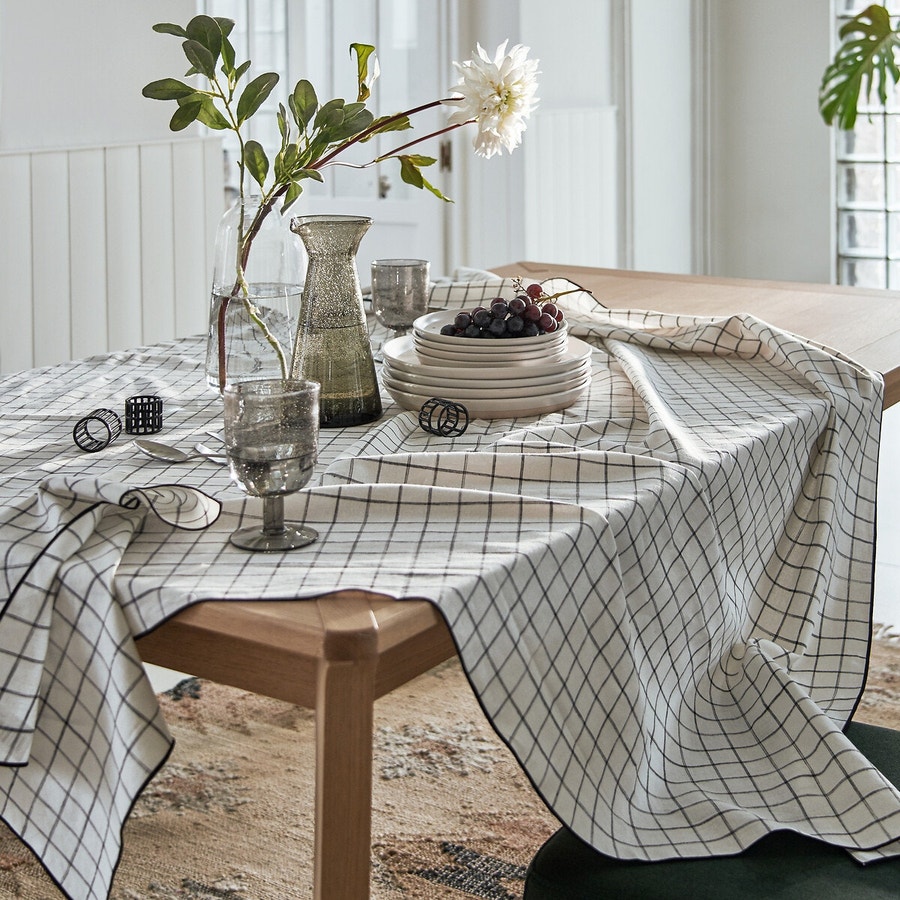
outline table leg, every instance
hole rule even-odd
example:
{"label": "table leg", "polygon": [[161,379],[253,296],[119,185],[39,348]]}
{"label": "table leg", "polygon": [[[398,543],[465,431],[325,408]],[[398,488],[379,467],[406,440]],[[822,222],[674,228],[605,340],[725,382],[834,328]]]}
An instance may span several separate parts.
{"label": "table leg", "polygon": [[[370,893],[372,758],[374,683],[376,665],[377,625],[373,616],[360,609],[355,628],[344,619],[339,634],[331,632],[332,642],[326,641],[326,652],[319,664],[316,715],[316,773],[314,897],[318,900],[368,900]],[[334,607],[325,614],[339,612]]]}

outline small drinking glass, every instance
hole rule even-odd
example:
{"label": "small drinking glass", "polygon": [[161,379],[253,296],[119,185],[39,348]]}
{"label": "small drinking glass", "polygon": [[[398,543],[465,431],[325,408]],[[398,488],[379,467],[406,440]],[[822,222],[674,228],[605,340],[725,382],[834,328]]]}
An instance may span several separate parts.
{"label": "small drinking glass", "polygon": [[376,319],[384,326],[394,332],[394,336],[399,336],[411,329],[416,318],[428,312],[429,290],[429,261],[416,259],[379,259],[371,262],[371,284],[372,306]]}
{"label": "small drinking glass", "polygon": [[308,545],[319,536],[313,528],[284,520],[284,495],[301,490],[309,481],[316,463],[319,423],[319,383],[305,380],[260,379],[227,384],[223,392],[225,445],[232,478],[247,494],[263,498],[263,525],[240,528],[230,536],[230,542],[240,548],[255,551],[284,551]]}

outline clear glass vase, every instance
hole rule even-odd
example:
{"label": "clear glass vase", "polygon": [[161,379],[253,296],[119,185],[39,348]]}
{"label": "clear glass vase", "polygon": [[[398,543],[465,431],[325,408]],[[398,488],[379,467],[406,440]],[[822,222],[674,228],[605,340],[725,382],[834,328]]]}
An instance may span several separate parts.
{"label": "clear glass vase", "polygon": [[290,365],[290,351],[295,331],[305,266],[305,255],[287,220],[280,213],[278,200],[260,220],[260,196],[252,196],[237,200],[225,213],[218,227],[211,294],[206,366],[207,383],[219,393],[226,384],[251,378],[287,378]]}
{"label": "clear glass vase", "polygon": [[356,251],[372,220],[368,217],[339,215],[313,215],[293,218],[291,227],[302,239],[308,253],[308,265],[292,359],[291,378],[317,381],[320,385],[320,427],[343,427],[370,423],[382,415],[382,404],[376,376],[356,265]]}

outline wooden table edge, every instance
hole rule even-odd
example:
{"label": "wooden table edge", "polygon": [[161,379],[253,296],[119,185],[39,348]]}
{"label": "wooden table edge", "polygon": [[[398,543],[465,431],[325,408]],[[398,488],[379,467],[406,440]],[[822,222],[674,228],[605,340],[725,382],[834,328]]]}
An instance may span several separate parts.
{"label": "wooden table edge", "polygon": [[302,599],[270,600],[207,600],[188,607],[137,640],[137,649],[144,661],[314,709],[317,705],[315,689],[315,670],[320,661],[375,659],[375,698],[380,697],[406,681],[453,656],[457,650],[439,608],[425,599],[397,599],[381,593],[359,590],[342,590]]}
{"label": "wooden table edge", "polygon": [[[581,266],[525,260],[496,267],[490,270],[506,278],[521,275],[540,280],[552,277],[565,277],[593,292],[603,302],[603,293],[597,285],[620,283],[685,287],[720,288],[734,300],[730,312],[757,313],[761,297],[768,295],[763,318],[771,324],[832,347],[869,369],[880,373],[884,380],[884,409],[900,402],[900,291],[852,287],[841,285],[668,273]],[[819,319],[806,327],[788,324],[781,318],[783,314],[797,315],[797,308],[783,305],[773,312],[771,299],[779,294],[792,298],[803,297],[804,313],[813,313],[816,300],[842,303],[866,313],[866,342],[850,342],[844,335],[826,340],[818,333]],[[682,312],[686,314],[708,314],[687,302],[677,308],[666,304],[661,308],[653,303],[664,297],[664,293],[657,292],[650,299],[649,307],[662,312]],[[893,319],[886,329],[873,334],[868,324],[889,311]],[[847,321],[855,324],[853,315],[848,310]]]}

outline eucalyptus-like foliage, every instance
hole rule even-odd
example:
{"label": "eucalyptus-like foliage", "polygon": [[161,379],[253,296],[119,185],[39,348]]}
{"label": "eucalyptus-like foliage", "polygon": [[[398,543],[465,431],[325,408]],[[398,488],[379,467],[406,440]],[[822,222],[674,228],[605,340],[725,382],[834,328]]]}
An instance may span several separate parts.
{"label": "eucalyptus-like foliage", "polygon": [[[190,66],[185,77],[200,76],[208,83],[203,89],[176,78],[163,78],[145,86],[142,93],[149,99],[173,101],[178,105],[170,121],[170,129],[177,132],[197,121],[215,130],[234,130],[239,142],[240,195],[245,194],[245,175],[249,175],[262,190],[262,208],[267,212],[280,197],[283,212],[300,197],[305,179],[323,180],[322,169],[330,165],[347,165],[336,160],[347,147],[380,134],[412,128],[409,113],[439,105],[439,100],[413,111],[376,119],[366,104],[379,71],[374,45],[353,43],[349,51],[356,56],[358,93],[354,103],[337,98],[321,104],[310,81],[301,78],[288,99],[288,110],[280,103],[277,118],[282,143],[271,161],[260,142],[243,139],[242,126],[264,103],[280,79],[278,73],[266,72],[244,82],[252,63],[248,60],[237,64],[235,50],[229,38],[235,22],[225,18],[198,15],[184,27],[169,23],[156,24],[153,30],[181,38],[183,51]],[[400,162],[402,179],[418,188],[426,188],[445,201],[445,196],[425,179],[420,170],[436,161],[430,157],[394,152],[377,157],[365,166],[396,157]]]}
{"label": "eucalyptus-like foliage", "polygon": [[349,103],[339,98],[320,103],[312,83],[301,78],[288,99],[288,109],[279,103],[277,119],[281,143],[272,160],[258,140],[245,140],[241,128],[259,110],[279,81],[279,74],[269,71],[247,80],[251,61],[237,62],[235,49],[229,38],[235,24],[231,19],[198,15],[184,27],[166,22],[154,26],[154,31],[180,38],[189,67],[184,78],[205,78],[205,88],[174,78],[163,78],[144,86],[142,93],[147,98],[174,102],[178,105],[170,120],[170,129],[178,132],[196,121],[212,129],[235,131],[239,145],[239,189],[242,206],[246,196],[247,176],[259,185],[262,201],[245,229],[243,210],[238,220],[236,269],[234,287],[218,308],[219,362],[219,385],[225,386],[225,316],[229,301],[241,302],[278,357],[284,378],[288,372],[286,355],[253,304],[245,272],[255,236],[278,200],[284,212],[301,195],[305,179],[323,180],[322,169],[334,165],[369,166],[393,157],[400,161],[402,180],[419,188],[426,188],[443,200],[448,199],[424,178],[421,168],[435,163],[435,158],[403,153],[407,148],[434,135],[427,135],[361,165],[341,162],[337,158],[351,145],[369,140],[377,134],[411,129],[410,115],[442,104],[440,99],[408,111],[376,119],[366,105],[379,72],[374,46],[356,43],[349,47],[357,62],[357,99]]}
{"label": "eucalyptus-like foliage", "polygon": [[857,117],[860,94],[864,89],[866,100],[871,96],[873,88],[877,88],[879,101],[884,105],[887,101],[888,84],[900,82],[900,70],[897,63],[897,54],[900,43],[900,31],[893,29],[887,9],[881,5],[871,5],[843,26],[840,31],[841,44],[832,62],[825,71],[819,90],[819,110],[825,122],[830,125],[836,123],[841,129],[852,130]]}

